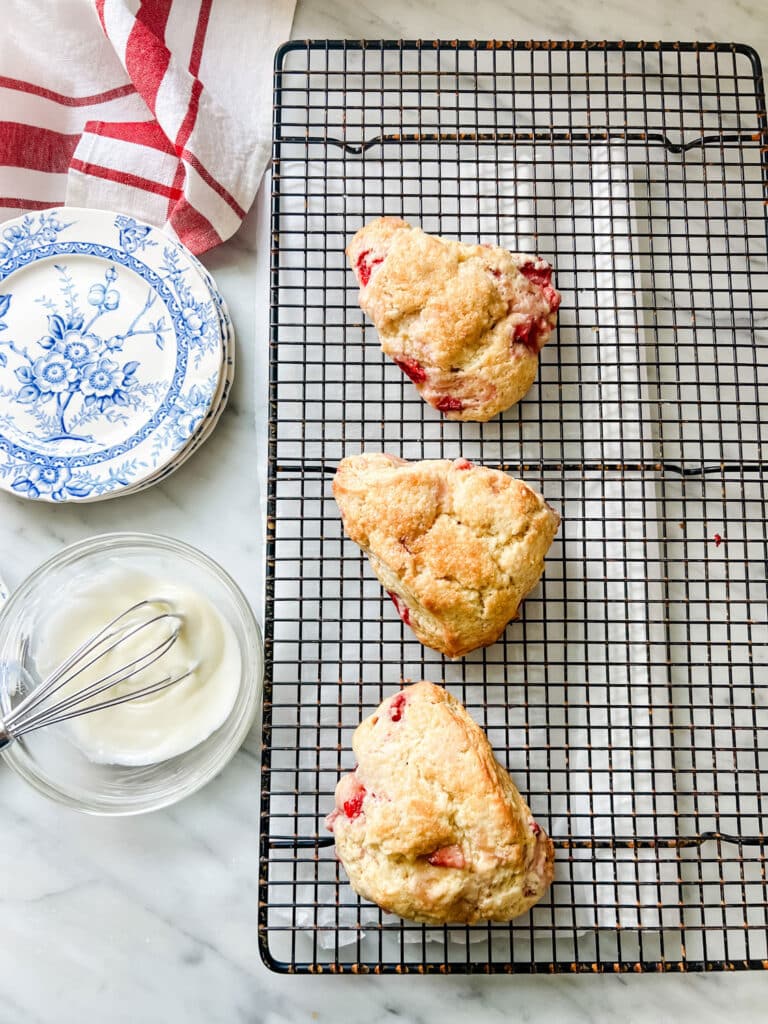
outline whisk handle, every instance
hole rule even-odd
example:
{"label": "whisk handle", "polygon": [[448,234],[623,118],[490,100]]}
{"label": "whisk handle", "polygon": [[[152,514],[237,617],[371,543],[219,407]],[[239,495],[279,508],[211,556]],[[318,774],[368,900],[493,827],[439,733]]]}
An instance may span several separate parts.
{"label": "whisk handle", "polygon": [[11,742],[13,738],[8,732],[0,721],[0,751]]}

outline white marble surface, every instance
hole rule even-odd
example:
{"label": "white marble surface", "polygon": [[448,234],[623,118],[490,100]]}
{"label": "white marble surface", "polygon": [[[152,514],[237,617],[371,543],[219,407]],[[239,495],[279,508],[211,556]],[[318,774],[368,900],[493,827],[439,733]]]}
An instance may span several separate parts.
{"label": "white marble surface", "polygon": [[[4,824],[0,856],[0,1024],[101,1021],[113,1024],[208,1024],[367,1021],[544,1020],[598,1022],[765,1020],[768,974],[660,976],[465,978],[286,978],[270,975],[260,964],[257,949],[258,738],[254,735],[227,771],[205,791],[169,811],[135,820],[109,821],[82,817],[42,800],[0,765],[0,815]],[[104,530],[133,529],[170,533],[204,548],[234,574],[257,607],[262,595],[261,497],[258,479],[265,455],[253,425],[264,411],[267,300],[265,206],[263,195],[242,232],[206,260],[230,303],[238,332],[238,377],[231,405],[212,441],[171,480],[146,494],[100,505],[49,508],[0,495],[0,572],[12,586],[58,546]],[[388,0],[299,0],[294,36],[722,39],[751,42],[768,58],[768,23],[763,0],[715,3],[710,0],[569,3],[559,0],[534,5],[490,0]]]}

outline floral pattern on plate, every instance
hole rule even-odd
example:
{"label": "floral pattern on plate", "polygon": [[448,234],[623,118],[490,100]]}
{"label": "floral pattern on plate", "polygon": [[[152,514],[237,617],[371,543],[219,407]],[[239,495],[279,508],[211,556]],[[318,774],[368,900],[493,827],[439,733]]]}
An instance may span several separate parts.
{"label": "floral pattern on plate", "polygon": [[[121,303],[118,271],[112,265],[104,272],[104,282],[92,283],[84,305],[66,265],[57,263],[53,266],[59,279],[60,298],[58,303],[48,296],[37,299],[47,309],[47,325],[43,334],[29,345],[22,347],[10,336],[8,319],[13,299],[11,294],[0,295],[0,361],[0,367],[12,366],[19,386],[15,393],[5,388],[2,395],[13,405],[26,407],[33,420],[35,438],[43,442],[70,441],[95,444],[97,440],[87,427],[100,419],[128,421],[127,408],[150,411],[159,395],[161,382],[149,381],[143,386],[137,376],[140,360],[128,358],[135,338],[152,334],[159,349],[165,345],[164,337],[170,330],[166,315],[151,323],[147,315],[158,298],[150,288],[143,309],[133,317],[122,334],[102,333],[97,322],[105,313],[118,310]],[[27,319],[31,312],[24,305],[18,315]]]}

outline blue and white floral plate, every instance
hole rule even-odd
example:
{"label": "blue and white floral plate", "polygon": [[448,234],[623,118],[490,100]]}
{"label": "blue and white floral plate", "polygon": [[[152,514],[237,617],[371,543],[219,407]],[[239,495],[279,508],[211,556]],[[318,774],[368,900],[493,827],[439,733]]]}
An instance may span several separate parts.
{"label": "blue and white floral plate", "polygon": [[194,258],[157,228],[105,211],[59,208],[7,222],[0,231],[0,487],[20,496],[47,501],[93,501],[142,489],[183,462],[219,417],[232,347],[225,308],[207,273]]}

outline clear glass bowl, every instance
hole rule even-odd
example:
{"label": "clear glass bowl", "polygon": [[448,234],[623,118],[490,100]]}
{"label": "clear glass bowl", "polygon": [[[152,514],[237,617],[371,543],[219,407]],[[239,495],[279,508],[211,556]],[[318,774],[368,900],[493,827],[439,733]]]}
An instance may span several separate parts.
{"label": "clear glass bowl", "polygon": [[263,677],[263,648],[260,630],[248,602],[232,578],[212,560],[191,546],[169,538],[147,534],[115,533],[98,536],[65,548],[34,571],[0,608],[0,720],[25,694],[17,692],[20,664],[33,669],[41,629],[56,603],[75,593],[79,585],[116,566],[149,571],[155,576],[169,578],[204,593],[234,629],[240,646],[242,668],[238,694],[231,713],[221,727],[195,748],[160,763],[138,767],[96,764],[88,760],[68,738],[65,726],[50,726],[15,740],[2,750],[3,759],[42,794],[81,811],[103,815],[130,815],[166,807],[195,792],[221,771],[242,744],[260,707]]}

